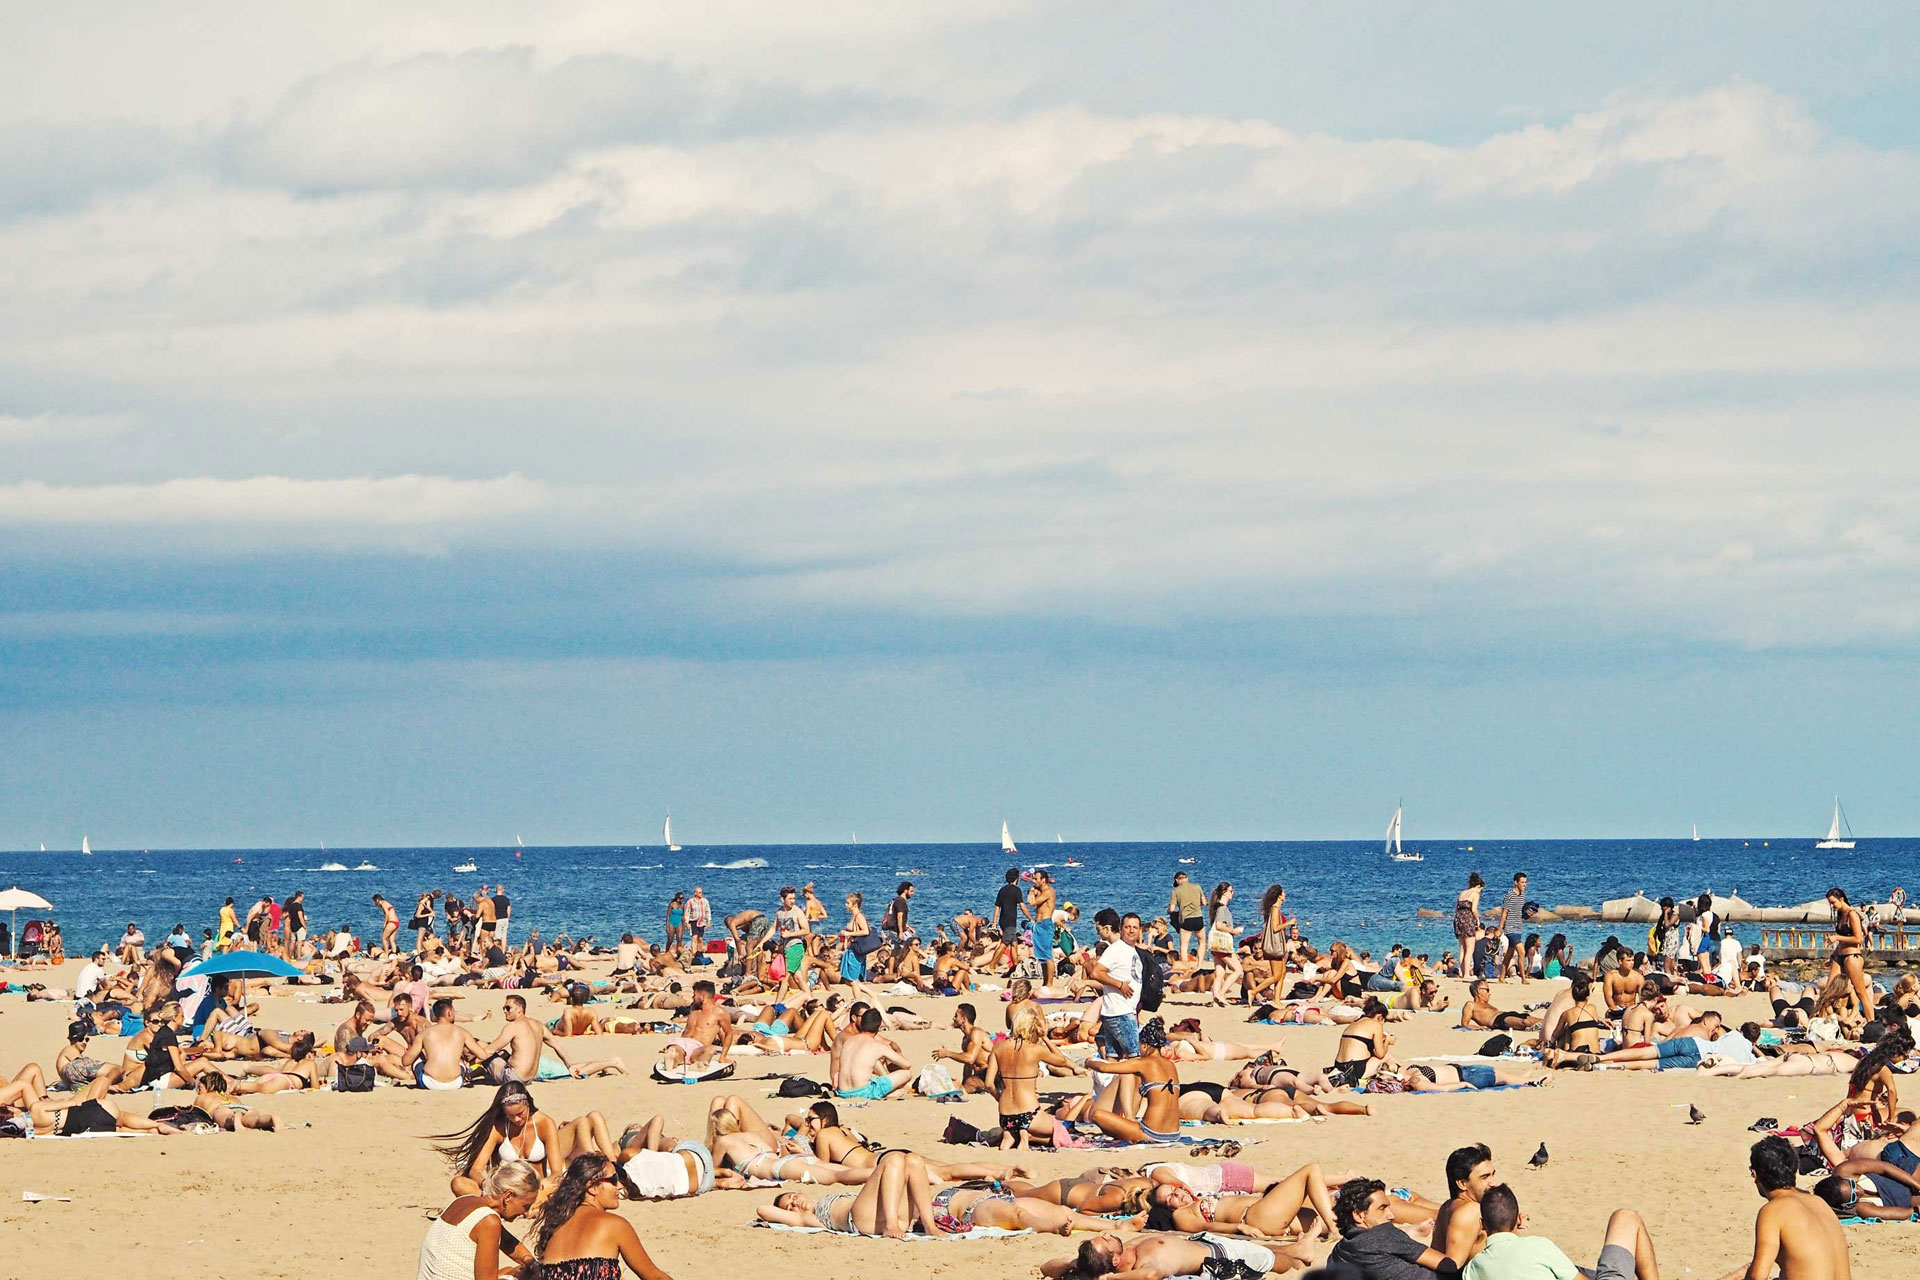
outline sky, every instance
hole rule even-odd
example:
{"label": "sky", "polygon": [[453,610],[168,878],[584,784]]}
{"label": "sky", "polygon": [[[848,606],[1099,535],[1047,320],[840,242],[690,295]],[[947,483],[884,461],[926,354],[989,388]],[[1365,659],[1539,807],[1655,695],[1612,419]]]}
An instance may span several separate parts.
{"label": "sky", "polygon": [[999,826],[1081,840],[1370,837],[1403,800],[1409,837],[1819,834],[1838,793],[1862,836],[1920,832],[1912,725],[1920,647],[1920,28],[1901,5],[1477,6],[1235,4],[342,4],[318,12],[193,2],[22,11],[0,58],[0,430],[0,848],[510,843],[653,841],[668,810],[686,842],[993,839]]}

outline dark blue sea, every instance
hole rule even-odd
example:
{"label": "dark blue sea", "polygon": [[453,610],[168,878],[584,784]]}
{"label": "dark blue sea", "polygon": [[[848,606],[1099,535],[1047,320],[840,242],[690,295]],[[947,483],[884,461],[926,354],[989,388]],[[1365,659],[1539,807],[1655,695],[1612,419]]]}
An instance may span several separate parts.
{"label": "dark blue sea", "polygon": [[[899,879],[915,881],[914,922],[922,936],[966,906],[986,913],[1007,867],[1049,866],[1064,899],[1078,903],[1086,920],[1104,904],[1163,915],[1172,875],[1184,869],[1207,890],[1222,879],[1236,884],[1235,921],[1251,929],[1264,887],[1280,881],[1309,936],[1323,946],[1337,936],[1377,952],[1399,940],[1436,956],[1453,945],[1448,919],[1416,919],[1421,906],[1447,912],[1471,870],[1487,879],[1484,904],[1496,907],[1516,870],[1530,873],[1529,897],[1545,905],[1586,905],[1643,890],[1652,896],[1736,891],[1758,905],[1789,905],[1820,896],[1832,883],[1845,886],[1856,901],[1881,900],[1904,878],[1913,892],[1920,839],[1863,839],[1853,852],[1815,850],[1810,836],[1747,840],[1452,840],[1420,843],[1423,863],[1392,862],[1377,842],[1031,843],[1010,859],[994,844],[799,845],[688,847],[677,853],[649,847],[288,849],[0,852],[0,887],[15,883],[52,901],[71,955],[115,937],[133,919],[154,939],[183,922],[197,939],[229,895],[240,904],[305,889],[315,932],[344,922],[377,937],[379,916],[370,895],[386,894],[405,919],[419,890],[440,887],[470,897],[481,883],[506,883],[518,940],[530,929],[613,940],[626,928],[659,938],[670,893],[703,885],[718,917],[750,905],[771,909],[779,886],[811,881],[838,923],[845,892],[860,891],[876,924]],[[1589,951],[1613,929],[1556,923],[1580,949]],[[478,871],[459,875],[451,869],[470,858]]]}

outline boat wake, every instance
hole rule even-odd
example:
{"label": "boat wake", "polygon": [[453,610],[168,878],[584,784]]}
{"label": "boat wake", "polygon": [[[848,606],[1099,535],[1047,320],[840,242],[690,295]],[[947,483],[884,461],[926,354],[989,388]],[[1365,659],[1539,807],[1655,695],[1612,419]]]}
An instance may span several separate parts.
{"label": "boat wake", "polygon": [[330,862],[324,864],[315,870],[321,872],[346,872],[351,869],[342,864]]}
{"label": "boat wake", "polygon": [[707,862],[702,864],[703,869],[754,869],[765,868],[770,865],[766,859],[758,857],[741,859],[725,863]]}

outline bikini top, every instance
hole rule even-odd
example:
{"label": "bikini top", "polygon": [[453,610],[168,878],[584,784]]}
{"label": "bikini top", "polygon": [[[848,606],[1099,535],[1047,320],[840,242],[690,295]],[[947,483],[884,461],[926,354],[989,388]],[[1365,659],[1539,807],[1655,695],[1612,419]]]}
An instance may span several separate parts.
{"label": "bikini top", "polygon": [[546,1153],[544,1145],[536,1129],[533,1135],[533,1141],[528,1151],[523,1156],[516,1148],[510,1136],[503,1134],[499,1149],[499,1153],[501,1161],[518,1160],[525,1160],[529,1162],[539,1162],[544,1160]]}

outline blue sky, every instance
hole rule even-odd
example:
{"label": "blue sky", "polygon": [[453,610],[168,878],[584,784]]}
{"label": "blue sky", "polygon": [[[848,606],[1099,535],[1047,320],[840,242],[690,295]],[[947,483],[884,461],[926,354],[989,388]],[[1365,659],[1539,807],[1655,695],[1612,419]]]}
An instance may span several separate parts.
{"label": "blue sky", "polygon": [[1920,33],[1900,6],[1618,6],[1580,17],[1535,6],[981,5],[336,5],[321,19],[211,3],[25,15],[0,64],[0,261],[0,846],[397,843],[634,840],[669,807],[696,840],[984,838],[998,826],[1099,838],[1370,836],[1404,796],[1412,830],[1475,836],[1813,832],[1837,789],[1865,835],[1915,831],[1910,729],[1920,569],[1920,283],[1911,228],[1920,220]]}

